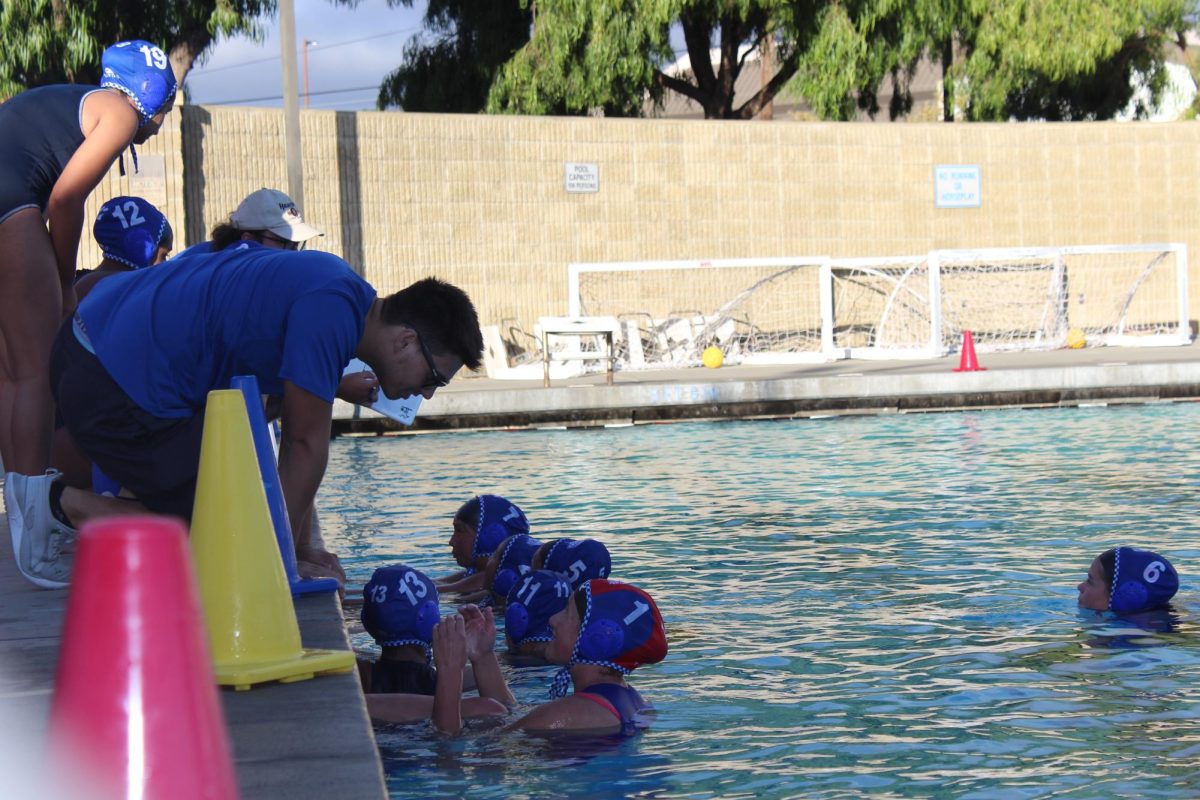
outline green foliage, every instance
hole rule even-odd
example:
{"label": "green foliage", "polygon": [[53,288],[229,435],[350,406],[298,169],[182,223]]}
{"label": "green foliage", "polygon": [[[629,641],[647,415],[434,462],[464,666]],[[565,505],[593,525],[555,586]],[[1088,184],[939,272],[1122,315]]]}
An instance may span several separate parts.
{"label": "green foliage", "polygon": [[107,46],[118,41],[135,38],[151,40],[170,52],[182,47],[188,54],[185,67],[216,37],[240,34],[258,35],[257,19],[275,10],[275,0],[5,0],[0,7],[0,97],[7,97],[31,86],[63,82],[98,82],[101,54]]}
{"label": "green foliage", "polygon": [[[709,118],[750,119],[781,90],[804,99],[822,119],[852,119],[860,109],[879,114],[876,96],[886,80],[894,86],[889,116],[900,117],[912,110],[911,80],[922,58],[942,63],[947,115],[975,120],[1108,118],[1129,104],[1135,82],[1147,84],[1154,100],[1165,83],[1164,52],[1179,31],[1196,24],[1198,0],[490,0],[432,0],[426,15],[427,35],[406,48],[404,64],[386,79],[378,105],[430,111],[489,111],[494,113],[639,115],[670,90],[693,100]],[[749,51],[766,42],[774,46],[773,80],[749,97],[734,91]],[[670,73],[672,30],[682,31],[692,66],[689,74]]]}
{"label": "green foliage", "polygon": [[528,41],[532,17],[532,11],[518,0],[430,0],[425,16],[425,35],[410,42],[405,48],[403,64],[384,79],[377,102],[378,108],[399,107],[412,111],[479,112],[483,107],[497,71]]}
{"label": "green foliage", "polygon": [[989,12],[977,16],[974,35],[964,39],[968,54],[963,62],[950,66],[949,75],[968,88],[967,116],[972,119],[1107,119],[1126,106],[1132,97],[1135,72],[1141,75],[1156,100],[1165,84],[1164,57],[1166,47],[1186,25],[1187,0],[1001,0],[993,4]]}
{"label": "green foliage", "polygon": [[[487,111],[541,114],[585,114],[596,108],[613,115],[639,115],[646,92],[652,89],[656,64],[670,58],[669,27],[678,14],[679,0],[596,0],[590,3],[573,0],[537,0],[532,37],[501,70],[488,97]],[[522,5],[528,7],[531,0],[522,0]]]}

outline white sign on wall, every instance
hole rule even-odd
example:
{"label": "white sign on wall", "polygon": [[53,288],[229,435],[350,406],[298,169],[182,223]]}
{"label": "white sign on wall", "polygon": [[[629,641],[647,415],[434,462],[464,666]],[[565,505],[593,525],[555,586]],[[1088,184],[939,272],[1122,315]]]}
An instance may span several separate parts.
{"label": "white sign on wall", "polygon": [[935,206],[939,208],[975,208],[981,206],[981,171],[979,165],[936,165],[935,170]]}
{"label": "white sign on wall", "polygon": [[564,185],[567,193],[595,193],[599,191],[599,171],[598,164],[567,162],[564,165]]}

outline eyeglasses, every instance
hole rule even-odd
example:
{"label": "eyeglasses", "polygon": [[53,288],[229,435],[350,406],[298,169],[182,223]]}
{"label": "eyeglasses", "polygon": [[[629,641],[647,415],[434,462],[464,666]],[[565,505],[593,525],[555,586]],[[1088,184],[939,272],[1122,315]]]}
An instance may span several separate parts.
{"label": "eyeglasses", "polygon": [[292,251],[296,251],[302,248],[304,243],[300,242],[296,242],[282,238],[273,234],[268,231],[261,232],[261,238],[277,243],[281,249]]}
{"label": "eyeglasses", "polygon": [[420,387],[423,390],[431,390],[443,387],[447,385],[449,380],[440,374],[436,366],[431,352],[420,333],[417,329],[413,328],[425,360],[429,368],[431,375],[431,379]]}

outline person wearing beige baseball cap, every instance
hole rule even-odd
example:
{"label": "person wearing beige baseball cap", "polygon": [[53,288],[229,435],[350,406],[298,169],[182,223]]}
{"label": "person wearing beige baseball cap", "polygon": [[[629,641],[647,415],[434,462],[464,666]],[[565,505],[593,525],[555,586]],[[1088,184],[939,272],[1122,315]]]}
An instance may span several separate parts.
{"label": "person wearing beige baseball cap", "polygon": [[220,251],[240,241],[253,241],[271,249],[294,250],[302,249],[307,241],[325,234],[320,230],[305,222],[295,202],[284,192],[275,189],[263,188],[248,195],[226,221],[215,226],[211,232],[211,239],[188,248],[176,257]]}
{"label": "person wearing beige baseball cap", "polygon": [[324,233],[304,221],[295,203],[288,195],[278,190],[263,188],[248,195],[230,216],[230,225],[242,234],[239,239],[251,238],[245,235],[259,233],[259,241],[265,246],[293,250],[298,249],[306,242]]}

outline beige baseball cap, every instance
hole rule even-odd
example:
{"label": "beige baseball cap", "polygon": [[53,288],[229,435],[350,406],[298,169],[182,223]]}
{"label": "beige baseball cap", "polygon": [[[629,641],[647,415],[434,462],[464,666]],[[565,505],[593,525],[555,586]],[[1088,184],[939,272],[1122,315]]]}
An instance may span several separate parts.
{"label": "beige baseball cap", "polygon": [[323,236],[323,232],[304,222],[295,202],[286,194],[277,190],[263,188],[252,193],[246,197],[229,218],[235,228],[246,231],[266,230],[277,236],[292,242],[304,242],[317,236]]}

